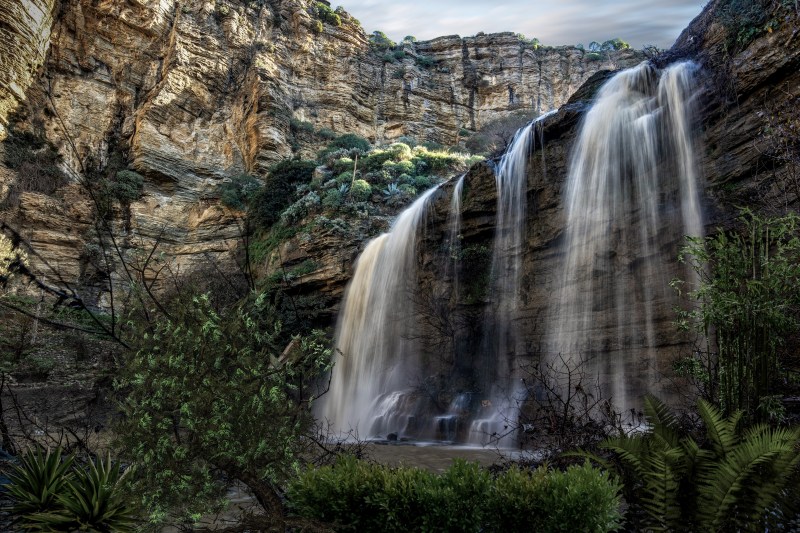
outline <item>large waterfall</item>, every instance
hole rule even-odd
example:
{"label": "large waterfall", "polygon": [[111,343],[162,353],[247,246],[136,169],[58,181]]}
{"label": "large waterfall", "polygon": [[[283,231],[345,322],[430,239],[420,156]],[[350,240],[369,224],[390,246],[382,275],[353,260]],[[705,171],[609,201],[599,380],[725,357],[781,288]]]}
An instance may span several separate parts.
{"label": "large waterfall", "polygon": [[408,392],[420,374],[418,351],[411,334],[415,331],[413,287],[416,283],[416,254],[418,229],[423,220],[429,199],[436,192],[436,187],[426,192],[398,217],[390,232],[382,235],[370,242],[358,260],[354,276],[347,289],[335,338],[335,365],[330,384],[320,415],[329,423],[333,432],[342,434],[350,432],[359,437],[385,436],[387,431],[402,432],[409,430],[409,417],[413,410],[413,394]]}
{"label": "large waterfall", "polygon": [[[700,196],[692,139],[696,66],[683,62],[660,71],[647,63],[617,74],[603,86],[583,120],[572,151],[563,197],[564,230],[547,251],[559,275],[543,278],[522,275],[529,268],[526,232],[533,220],[527,203],[534,152],[544,146],[544,116],[522,129],[496,168],[497,199],[487,296],[480,303],[484,318],[472,326],[468,337],[439,345],[453,353],[432,355],[420,301],[439,296],[453,315],[466,304],[459,297],[461,285],[476,281],[460,278],[462,196],[469,199],[471,188],[463,176],[455,181],[441,241],[424,256],[441,255],[436,287],[450,287],[444,296],[421,287],[417,269],[422,229],[438,189],[428,191],[398,217],[391,231],[373,240],[362,253],[346,294],[336,333],[336,359],[329,390],[318,413],[334,433],[348,433],[363,438],[394,436],[514,446],[516,429],[532,384],[520,370],[525,364],[538,361],[577,369],[599,387],[618,409],[633,407],[641,393],[654,389],[663,364],[655,347],[665,344],[657,325],[670,323],[674,298],[668,282],[679,273],[676,257],[685,235],[702,235]],[[525,341],[527,332],[520,329],[523,306],[542,308],[540,328],[547,329],[534,350]],[[539,292],[545,301],[521,302],[521,293],[546,282]],[[449,365],[435,367],[434,355],[452,361]],[[541,179],[548,182],[543,148]]]}
{"label": "large waterfall", "polygon": [[694,63],[677,63],[661,73],[647,63],[615,75],[601,90],[586,116],[573,152],[565,195],[566,229],[564,266],[553,304],[550,357],[560,356],[558,363],[586,372],[618,409],[629,409],[637,404],[634,397],[654,388],[660,364],[655,348],[658,344],[654,323],[667,320],[674,303],[668,282],[677,275],[676,255],[685,235],[701,236],[703,228],[690,125],[695,114]]}

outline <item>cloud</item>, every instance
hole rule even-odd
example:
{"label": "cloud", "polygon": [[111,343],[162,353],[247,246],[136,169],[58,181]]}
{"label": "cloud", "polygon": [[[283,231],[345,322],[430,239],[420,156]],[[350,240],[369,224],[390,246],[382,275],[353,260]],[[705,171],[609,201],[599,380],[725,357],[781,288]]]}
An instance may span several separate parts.
{"label": "cloud", "polygon": [[447,0],[436,2],[428,0],[404,0],[403,4],[364,0],[349,0],[344,7],[362,23],[366,31],[381,30],[397,41],[407,35],[414,35],[422,40],[450,34],[473,35],[480,31],[489,32],[512,31],[538,38],[542,43],[555,45],[585,43],[619,37],[637,47],[650,43],[666,48],[676,39],[680,32],[701,10],[704,2],[699,0],[682,0],[666,3],[661,0],[616,0],[601,3],[584,0],[570,0],[558,4],[517,0],[492,4],[484,0]]}

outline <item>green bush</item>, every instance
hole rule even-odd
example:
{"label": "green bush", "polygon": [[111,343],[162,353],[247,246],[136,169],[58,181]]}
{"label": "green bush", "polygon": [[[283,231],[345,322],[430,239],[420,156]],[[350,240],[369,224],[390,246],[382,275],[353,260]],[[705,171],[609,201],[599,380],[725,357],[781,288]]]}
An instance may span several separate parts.
{"label": "green bush", "polygon": [[329,163],[328,158],[335,153],[337,159],[345,156],[349,156],[350,151],[357,150],[364,152],[369,151],[371,147],[370,142],[357,134],[349,133],[337,137],[330,142],[327,147],[318,154],[318,161],[322,162]]}
{"label": "green bush", "polygon": [[353,198],[357,202],[370,200],[369,199],[372,193],[372,189],[369,183],[362,179],[358,179],[353,182],[350,192]]}
{"label": "green bush", "polygon": [[341,25],[342,21],[340,15],[335,12],[327,5],[321,2],[317,2],[316,7],[316,14],[319,19],[323,22],[337,27]]}
{"label": "green bush", "polygon": [[374,31],[369,37],[370,44],[374,49],[379,50],[384,50],[395,47],[396,43],[387,37],[386,34],[381,31]]}
{"label": "green bush", "polygon": [[282,211],[291,204],[298,184],[309,183],[317,164],[313,161],[293,160],[285,160],[274,165],[270,170],[267,178],[263,187],[253,195],[249,209],[249,215],[256,227],[268,228],[278,220]]}
{"label": "green bush", "polygon": [[232,209],[240,210],[245,210],[253,196],[257,193],[261,186],[260,181],[256,178],[247,174],[236,176],[228,180],[223,181],[218,188],[218,192],[220,196],[220,202],[224,205]]}
{"label": "green bush", "polygon": [[493,479],[489,472],[475,464],[457,460],[442,476],[409,467],[392,468],[371,464],[346,456],[332,466],[306,470],[288,487],[289,506],[296,514],[355,531],[494,532],[538,531],[545,532],[575,531],[604,532],[617,530],[621,523],[619,494],[620,486],[588,464],[570,467],[566,472],[551,471],[541,468],[531,473],[513,468]]}
{"label": "green bush", "polygon": [[571,466],[564,472],[555,472],[551,474],[542,497],[542,514],[537,526],[532,529],[542,532],[598,532],[615,531],[621,526],[622,518],[619,510],[621,485],[618,481],[610,479],[607,472],[599,472],[587,462],[581,466],[575,465]]}

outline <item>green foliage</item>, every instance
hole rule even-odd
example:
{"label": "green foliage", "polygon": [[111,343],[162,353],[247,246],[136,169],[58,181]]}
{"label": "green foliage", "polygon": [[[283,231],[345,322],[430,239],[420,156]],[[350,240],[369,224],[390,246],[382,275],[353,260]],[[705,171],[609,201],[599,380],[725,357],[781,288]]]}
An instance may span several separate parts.
{"label": "green foliage", "polygon": [[337,27],[341,25],[342,21],[340,15],[335,12],[327,5],[321,2],[317,2],[315,7],[316,11],[316,16],[323,22]]}
{"label": "green foliage", "polygon": [[621,527],[622,517],[619,511],[621,483],[609,478],[608,473],[595,470],[588,462],[581,465],[572,465],[564,472],[555,472],[550,476],[548,486],[542,499],[544,511],[540,526],[532,529],[544,532],[569,532],[576,531],[595,532],[616,531]]}
{"label": "green foliage", "polygon": [[61,461],[62,450],[58,447],[54,452],[48,451],[43,457],[40,450],[30,451],[24,456],[21,465],[15,467],[9,476],[8,491],[14,501],[11,509],[16,517],[15,521],[22,529],[30,531],[82,531],[99,532],[113,531],[122,533],[133,530],[134,515],[131,507],[125,503],[122,483],[129,470],[123,471],[111,461],[110,456],[105,460],[90,461],[86,467],[77,467],[72,456]]}
{"label": "green foliage", "polygon": [[14,501],[11,510],[23,524],[27,523],[33,514],[50,511],[56,508],[59,495],[63,494],[72,475],[70,469],[74,460],[71,455],[62,461],[62,450],[59,448],[54,451],[48,450],[44,456],[39,448],[35,450],[29,450],[23,457],[20,465],[14,467],[9,476],[10,483],[8,487],[9,493]]}
{"label": "green foliage", "polygon": [[778,24],[776,19],[770,17],[770,0],[725,0],[719,3],[719,19],[726,28],[728,33],[728,46],[732,48],[744,48],[757,37],[776,28]]}
{"label": "green foliage", "polygon": [[362,152],[366,152],[370,150],[371,146],[367,140],[360,136],[352,133],[348,133],[340,136],[331,141],[325,149],[321,151],[318,157],[318,161],[324,161],[328,155],[339,150],[358,150]]}
{"label": "green foliage", "polygon": [[319,195],[316,192],[312,191],[305,195],[296,202],[283,211],[281,215],[281,222],[285,225],[292,225],[299,222],[321,203]]}
{"label": "green foliage", "polygon": [[515,468],[501,474],[495,479],[476,464],[458,461],[440,476],[415,468],[389,468],[345,457],[332,466],[308,469],[288,487],[289,506],[299,515],[357,531],[494,532],[539,531],[543,532],[568,531],[602,532],[616,530],[621,522],[619,510],[619,485],[589,465],[571,467],[567,472],[549,472],[543,467],[530,474]]}
{"label": "green foliage", "polygon": [[142,194],[144,180],[142,175],[130,170],[119,170],[110,184],[110,193],[122,204],[128,204],[139,199]]}
{"label": "green foliage", "polygon": [[645,514],[643,529],[655,531],[764,531],[771,521],[783,519],[783,511],[798,497],[796,484],[800,462],[800,429],[774,429],[762,424],[744,430],[740,411],[725,419],[719,410],[701,399],[697,407],[706,429],[706,440],[700,443],[680,432],[677,420],[664,404],[651,396],[645,399],[645,412],[651,428],[645,433],[609,439],[600,445],[614,452],[620,461],[626,484],[626,499]]}
{"label": "green foliage", "polygon": [[253,176],[244,174],[233,177],[229,180],[223,181],[218,188],[221,203],[229,208],[239,210],[245,210],[252,199],[261,187],[261,182]]}
{"label": "green foliage", "polygon": [[102,533],[109,531],[122,533],[134,531],[136,522],[132,509],[126,502],[123,490],[123,483],[131,470],[122,470],[112,462],[109,454],[105,460],[101,459],[90,461],[86,468],[76,469],[72,478],[67,483],[66,490],[58,498],[60,507],[50,512],[42,513],[33,516],[31,522],[44,531],[84,531]]}
{"label": "green foliage", "polygon": [[379,50],[385,50],[396,47],[396,43],[387,37],[385,33],[375,30],[369,37],[370,46],[374,49]]}
{"label": "green foliage", "polygon": [[361,179],[359,179],[354,181],[350,190],[350,193],[355,201],[359,202],[369,200],[372,193],[372,189],[369,183]]}
{"label": "green foliage", "polygon": [[280,512],[281,504],[274,487],[291,476],[304,442],[302,436],[314,421],[307,407],[312,400],[308,391],[304,391],[305,379],[311,379],[327,370],[330,352],[325,349],[306,352],[295,350],[287,357],[278,359],[281,349],[275,343],[282,326],[275,319],[275,312],[262,293],[221,316],[214,310],[207,295],[197,296],[173,312],[173,318],[160,321],[153,329],[139,333],[140,344],[136,353],[127,359],[115,383],[116,390],[123,392],[120,408],[124,415],[115,429],[120,445],[128,457],[135,458],[137,468],[132,480],[132,494],[138,495],[150,521],[158,524],[169,514],[192,519],[221,507],[227,487],[233,479],[247,485],[268,513]]}
{"label": "green foliage", "polygon": [[[699,280],[698,286],[687,294],[697,305],[690,310],[678,312],[678,326],[700,332],[706,339],[715,339],[716,350],[709,348],[706,353],[717,352],[715,357],[705,357],[700,363],[702,391],[707,399],[720,405],[728,414],[741,409],[748,416],[756,416],[762,398],[772,396],[781,367],[778,352],[788,335],[798,328],[798,309],[800,298],[800,219],[796,214],[764,220],[745,209],[739,219],[741,230],[732,232],[718,231],[716,235],[702,239],[689,239],[689,244],[682,250],[681,260],[689,264]],[[680,289],[683,283],[675,280],[672,285]]]}
{"label": "green foliage", "polygon": [[437,60],[431,56],[420,55],[415,58],[415,63],[421,68],[426,69],[430,69],[436,66]]}
{"label": "green foliage", "polygon": [[415,36],[411,35],[408,35],[404,37],[402,41],[404,43],[415,43],[417,42],[417,38]]}
{"label": "green foliage", "polygon": [[298,184],[309,183],[317,164],[313,161],[293,160],[284,160],[272,166],[263,187],[253,195],[249,208],[249,215],[257,228],[268,228],[278,220],[282,211],[291,204]]}

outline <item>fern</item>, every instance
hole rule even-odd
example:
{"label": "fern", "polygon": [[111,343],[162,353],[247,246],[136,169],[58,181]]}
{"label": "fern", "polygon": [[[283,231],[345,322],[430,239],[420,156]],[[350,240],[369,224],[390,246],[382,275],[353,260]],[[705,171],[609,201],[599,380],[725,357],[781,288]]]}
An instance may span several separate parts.
{"label": "fern", "polygon": [[609,439],[601,443],[602,447],[615,453],[623,467],[623,478],[632,480],[627,489],[634,504],[638,504],[646,515],[646,530],[667,531],[684,529],[700,531],[763,531],[771,515],[780,516],[796,495],[796,480],[800,463],[800,429],[771,428],[765,425],[756,425],[744,431],[741,427],[741,412],[725,418],[719,409],[704,401],[699,401],[698,410],[706,428],[706,439],[702,445],[689,436],[680,436],[676,418],[663,403],[651,396],[645,399],[645,410],[650,428],[647,433]]}

